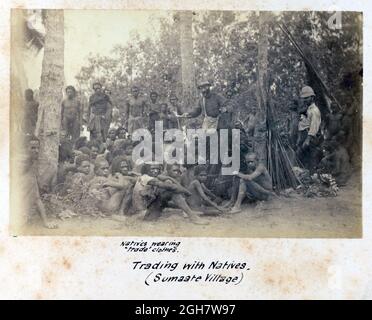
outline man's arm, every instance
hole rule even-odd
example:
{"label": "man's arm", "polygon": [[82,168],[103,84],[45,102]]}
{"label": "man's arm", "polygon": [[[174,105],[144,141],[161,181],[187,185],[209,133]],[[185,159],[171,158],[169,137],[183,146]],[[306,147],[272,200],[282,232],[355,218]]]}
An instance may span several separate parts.
{"label": "man's arm", "polygon": [[204,192],[207,196],[212,198],[213,199],[217,199],[218,197],[203,184],[201,182],[201,186]]}
{"label": "man's arm", "polygon": [[239,173],[237,174],[241,179],[249,181],[253,180],[259,176],[263,173],[264,167],[262,165],[258,165],[256,169],[253,173],[249,174],[245,174]]}
{"label": "man's arm", "polygon": [[201,109],[200,101],[199,101],[196,107],[192,108],[193,109],[189,112],[183,113],[182,115],[183,117],[192,118],[198,117],[202,112],[202,107]]}
{"label": "man's arm", "polygon": [[229,112],[233,110],[229,110],[227,102],[228,100],[221,95],[218,94],[218,103],[220,112],[224,113],[225,112]]}
{"label": "man's arm", "polygon": [[189,191],[177,183],[177,184],[171,182],[161,181],[157,179],[153,179],[148,182],[149,185],[157,186],[158,187],[166,190],[171,191],[178,193],[183,193],[187,195],[191,195],[190,191]]}
{"label": "man's arm", "polygon": [[193,183],[193,184],[199,195],[202,199],[210,205],[217,209],[218,210],[222,212],[221,208],[218,205],[208,198],[208,196],[204,193],[203,188],[199,181],[195,180]]}
{"label": "man's arm", "polygon": [[64,115],[64,107],[65,109],[64,105],[64,101],[62,101],[61,106],[61,123],[63,121]]}

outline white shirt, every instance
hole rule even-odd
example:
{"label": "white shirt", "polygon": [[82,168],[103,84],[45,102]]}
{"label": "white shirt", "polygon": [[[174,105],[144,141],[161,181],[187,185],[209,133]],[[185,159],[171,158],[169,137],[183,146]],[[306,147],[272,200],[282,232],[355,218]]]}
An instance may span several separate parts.
{"label": "white shirt", "polygon": [[307,112],[307,117],[310,122],[309,130],[308,135],[311,136],[316,136],[319,130],[321,122],[321,114],[319,108],[314,104],[316,103],[313,103],[308,107]]}

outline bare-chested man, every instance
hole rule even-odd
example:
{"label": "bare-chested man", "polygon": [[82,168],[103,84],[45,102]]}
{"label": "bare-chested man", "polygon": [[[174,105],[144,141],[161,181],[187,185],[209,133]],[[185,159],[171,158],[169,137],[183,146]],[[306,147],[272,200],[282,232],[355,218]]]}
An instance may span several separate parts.
{"label": "bare-chested man", "polygon": [[89,103],[88,114],[89,120],[89,124],[88,128],[90,132],[92,139],[99,139],[105,142],[106,136],[107,123],[110,118],[111,112],[111,106],[110,108],[111,101],[109,97],[102,91],[102,86],[99,82],[93,83],[94,94],[90,96]]}
{"label": "bare-chested man", "polygon": [[128,100],[126,104],[125,116],[125,120],[127,123],[127,129],[130,136],[135,130],[148,127],[148,117],[149,113],[148,106],[146,102],[146,99],[140,96],[140,92],[138,86],[133,86],[131,91],[131,95]]}
{"label": "bare-chested man", "polygon": [[236,213],[241,211],[241,204],[244,199],[247,198],[252,201],[258,201],[269,200],[271,196],[274,196],[272,185],[272,180],[270,175],[264,165],[258,163],[257,156],[255,153],[249,153],[245,156],[246,168],[246,172],[242,173],[238,172],[236,175],[240,178],[240,182],[239,193],[235,204],[231,210],[231,213]]}
{"label": "bare-chested man", "polygon": [[75,141],[79,138],[80,134],[81,121],[82,117],[80,100],[77,97],[75,88],[72,86],[67,86],[65,90],[66,92],[66,98],[62,102],[62,117],[61,119],[62,123],[62,127],[66,132],[67,137],[74,141]]}

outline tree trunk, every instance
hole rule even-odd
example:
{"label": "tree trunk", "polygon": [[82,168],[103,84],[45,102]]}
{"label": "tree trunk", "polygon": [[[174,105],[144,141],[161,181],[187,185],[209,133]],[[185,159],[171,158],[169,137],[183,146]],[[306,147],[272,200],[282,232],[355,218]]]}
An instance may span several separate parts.
{"label": "tree trunk", "polygon": [[[260,11],[259,16],[259,28],[258,51],[258,85],[260,88],[260,98],[258,99],[259,103],[260,110],[259,111],[260,115],[260,119],[264,124],[266,121],[267,103],[268,99],[267,95],[268,85],[267,75],[268,61],[268,28],[269,12]],[[257,137],[256,146],[255,146],[258,156],[261,161],[266,162],[267,155],[267,151],[265,145],[266,136]]]}
{"label": "tree trunk", "polygon": [[180,40],[181,58],[182,94],[184,104],[189,108],[194,105],[197,93],[196,91],[195,78],[195,72],[193,52],[192,25],[192,15],[193,15],[191,11],[184,11],[179,13],[180,21]]}
{"label": "tree trunk", "polygon": [[57,174],[59,141],[59,137],[61,118],[61,105],[64,82],[64,14],[63,10],[45,10],[45,27],[46,31],[40,89],[40,103],[36,133],[38,134],[41,141],[40,164],[40,175],[46,179],[45,183],[49,184],[50,180],[54,180]]}
{"label": "tree trunk", "polygon": [[11,17],[12,28],[11,37],[11,94],[10,96],[11,102],[10,124],[11,136],[17,139],[11,139],[11,152],[14,150],[13,145],[13,141],[18,141],[14,144],[17,145],[21,134],[21,125],[23,121],[24,107],[24,93],[28,86],[27,78],[24,67],[25,53],[23,26],[24,22],[24,10],[11,10]]}

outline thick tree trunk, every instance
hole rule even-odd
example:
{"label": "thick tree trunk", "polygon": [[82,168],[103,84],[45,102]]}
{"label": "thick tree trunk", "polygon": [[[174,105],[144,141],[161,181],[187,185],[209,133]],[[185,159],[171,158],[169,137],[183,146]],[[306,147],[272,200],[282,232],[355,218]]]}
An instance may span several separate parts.
{"label": "thick tree trunk", "polygon": [[[24,67],[25,53],[23,25],[24,23],[24,10],[11,10],[11,17],[12,28],[11,37],[11,96],[10,94],[11,102],[11,111],[15,111],[10,113],[10,128],[12,137],[18,137],[15,140],[11,139],[11,144],[14,141],[18,141],[19,136],[21,133],[21,125],[23,120],[24,106],[24,93],[28,86],[27,78]],[[11,146],[11,152],[15,149]]]}
{"label": "thick tree trunk", "polygon": [[46,33],[42,66],[41,82],[40,89],[40,103],[37,128],[36,132],[39,136],[41,140],[40,165],[40,175],[46,179],[45,183],[49,185],[50,181],[56,178],[58,162],[59,137],[61,118],[61,105],[64,82],[64,14],[63,10],[46,10],[45,15],[45,23]]}
{"label": "thick tree trunk", "polygon": [[266,114],[266,106],[267,98],[266,94],[267,86],[267,78],[268,56],[268,24],[267,26],[268,18],[268,13],[263,11],[259,12],[259,31],[258,54],[258,62],[259,76],[258,80],[260,85],[262,89],[262,101],[260,101],[260,111],[264,114]]}
{"label": "thick tree trunk", "polygon": [[195,72],[193,52],[192,25],[192,11],[184,11],[179,13],[180,21],[180,39],[181,59],[182,67],[181,67],[183,100],[184,104],[189,107],[194,105],[197,93],[196,91],[195,76]]}
{"label": "thick tree trunk", "polygon": [[[259,112],[260,114],[260,119],[263,123],[266,121],[267,103],[268,98],[266,93],[268,88],[267,72],[268,64],[268,28],[269,12],[261,11],[259,14],[259,29],[258,52],[258,75],[259,73],[258,81],[258,85],[260,88],[260,99],[258,99],[260,108]],[[257,152],[259,157],[261,161],[266,162],[267,155],[267,151],[265,145],[266,136],[257,137],[256,146]]]}

